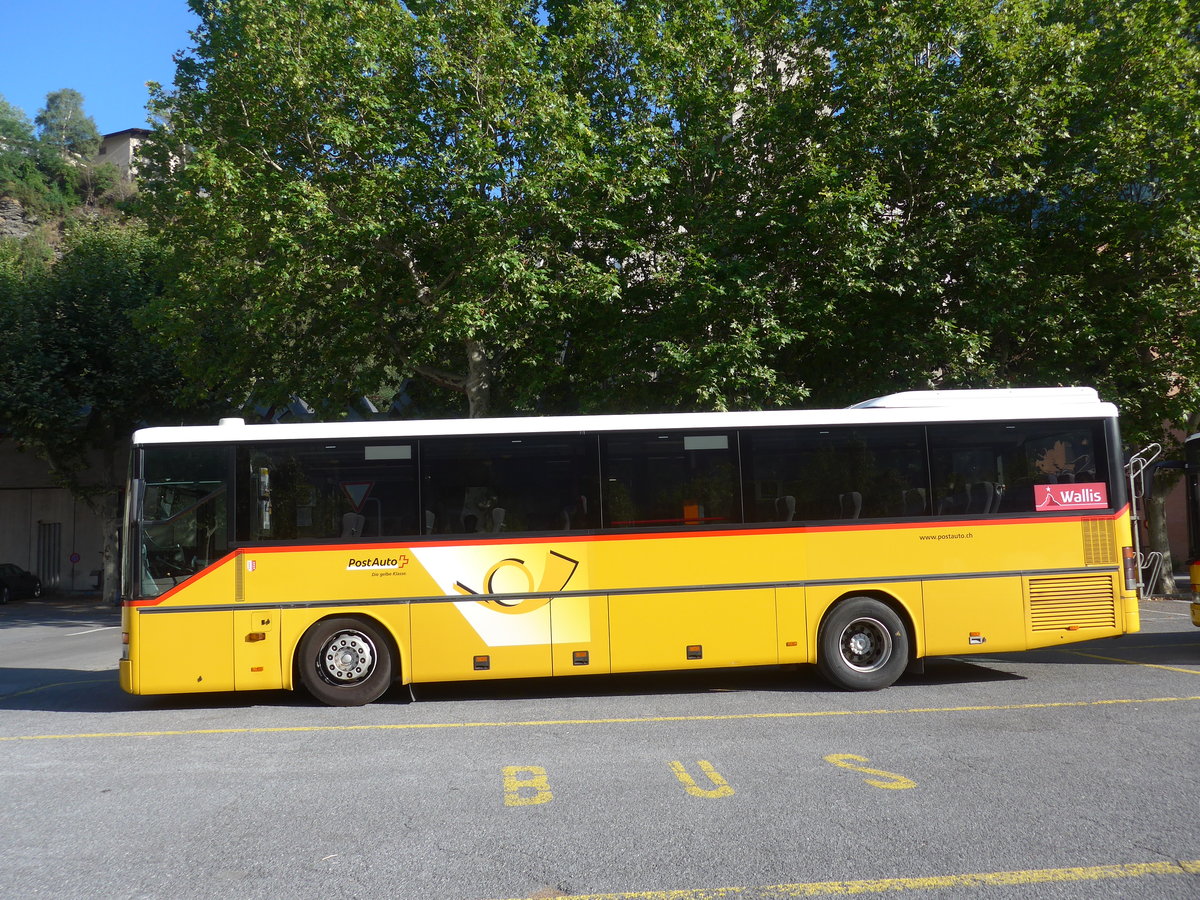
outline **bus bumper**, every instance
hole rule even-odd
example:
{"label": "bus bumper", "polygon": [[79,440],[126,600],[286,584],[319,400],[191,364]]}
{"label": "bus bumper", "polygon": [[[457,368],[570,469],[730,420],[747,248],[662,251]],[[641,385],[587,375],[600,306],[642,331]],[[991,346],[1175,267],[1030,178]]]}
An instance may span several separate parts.
{"label": "bus bumper", "polygon": [[126,692],[132,694],[136,693],[134,689],[133,680],[132,661],[125,659],[119,660],[119,679],[120,687]]}
{"label": "bus bumper", "polygon": [[1137,596],[1126,596],[1124,603],[1124,633],[1129,634],[1140,632],[1140,605]]}

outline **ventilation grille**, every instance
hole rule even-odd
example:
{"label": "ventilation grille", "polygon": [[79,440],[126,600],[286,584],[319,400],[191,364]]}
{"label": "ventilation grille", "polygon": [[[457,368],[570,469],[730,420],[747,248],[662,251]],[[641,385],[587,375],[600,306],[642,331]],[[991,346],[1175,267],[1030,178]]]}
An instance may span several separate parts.
{"label": "ventilation grille", "polygon": [[234,566],[235,584],[235,602],[244,602],[245,598],[245,569],[246,563],[244,555],[238,554],[235,560]]}
{"label": "ventilation grille", "polygon": [[1113,537],[1113,529],[1111,521],[1100,519],[1083,519],[1081,523],[1085,565],[1112,565],[1116,559],[1116,552]]}
{"label": "ventilation grille", "polygon": [[1038,578],[1029,579],[1029,594],[1032,628],[1034,632],[1077,628],[1115,628],[1117,623],[1116,596],[1113,577],[1108,575],[1087,575]]}

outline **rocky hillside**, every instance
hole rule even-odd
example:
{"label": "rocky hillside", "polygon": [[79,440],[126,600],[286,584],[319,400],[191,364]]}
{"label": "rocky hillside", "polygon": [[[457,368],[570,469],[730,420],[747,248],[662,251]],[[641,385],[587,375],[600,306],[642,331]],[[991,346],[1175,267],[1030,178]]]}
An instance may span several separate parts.
{"label": "rocky hillside", "polygon": [[41,219],[32,213],[27,211],[19,200],[10,196],[0,196],[0,238],[8,237],[23,238],[28,236],[35,232],[42,223]]}

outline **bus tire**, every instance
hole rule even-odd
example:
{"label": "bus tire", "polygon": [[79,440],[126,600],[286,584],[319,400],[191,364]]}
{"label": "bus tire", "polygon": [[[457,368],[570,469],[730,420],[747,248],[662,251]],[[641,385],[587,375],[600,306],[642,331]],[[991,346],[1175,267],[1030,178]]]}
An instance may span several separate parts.
{"label": "bus tire", "polygon": [[825,617],[818,637],[818,666],[824,677],[835,686],[847,690],[878,690],[893,684],[904,671],[909,662],[909,637],[901,618],[889,605],[871,597],[860,596],[849,598],[837,604]]}
{"label": "bus tire", "polygon": [[315,699],[330,706],[357,706],[371,702],[383,694],[392,683],[395,669],[395,659],[390,639],[382,627],[369,621],[350,617],[337,617],[316,622],[304,635],[300,642],[297,658],[299,680]]}

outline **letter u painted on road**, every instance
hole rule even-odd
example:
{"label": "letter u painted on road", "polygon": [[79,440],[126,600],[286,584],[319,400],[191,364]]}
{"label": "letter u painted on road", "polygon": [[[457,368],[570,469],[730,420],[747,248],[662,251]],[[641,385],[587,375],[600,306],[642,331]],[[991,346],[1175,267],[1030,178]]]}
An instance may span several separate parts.
{"label": "letter u painted on road", "polygon": [[689,795],[702,798],[713,799],[733,795],[735,791],[708,761],[701,760],[696,763],[712,784],[713,788],[703,788],[697,785],[681,761],[670,761],[668,764],[678,779],[685,787]]}

